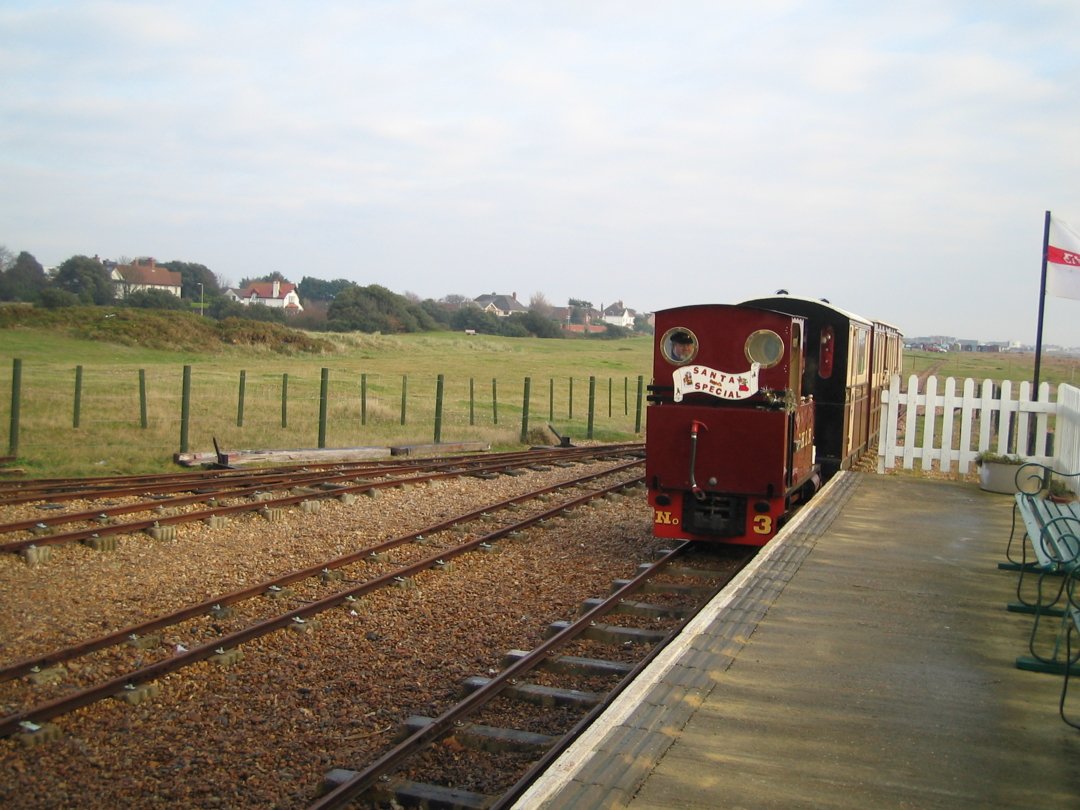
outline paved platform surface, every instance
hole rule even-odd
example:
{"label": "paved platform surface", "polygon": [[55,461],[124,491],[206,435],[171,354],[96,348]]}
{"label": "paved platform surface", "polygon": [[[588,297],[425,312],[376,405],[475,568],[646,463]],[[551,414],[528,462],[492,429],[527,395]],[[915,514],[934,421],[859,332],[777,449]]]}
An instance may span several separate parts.
{"label": "paved platform surface", "polygon": [[[1014,659],[1025,653],[1032,618],[1004,609],[1014,595],[1016,574],[998,569],[1011,525],[1011,498],[980,491],[974,484],[842,472],[714,602],[650,668],[517,804],[521,808],[852,808],[1080,808],[1080,731],[1067,726],[1057,713],[1062,677],[1018,670]],[[1080,681],[1069,697],[1080,715]]]}

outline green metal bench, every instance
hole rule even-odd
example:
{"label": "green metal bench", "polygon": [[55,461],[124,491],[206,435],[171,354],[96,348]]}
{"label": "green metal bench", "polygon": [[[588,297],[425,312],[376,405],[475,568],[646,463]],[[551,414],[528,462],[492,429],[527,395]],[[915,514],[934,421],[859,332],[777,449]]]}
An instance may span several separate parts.
{"label": "green metal bench", "polygon": [[[998,566],[1019,572],[1016,589],[1017,601],[1009,605],[1010,611],[1060,616],[1063,612],[1056,606],[1061,594],[1060,584],[1054,599],[1048,604],[1041,598],[1044,577],[1059,577],[1075,565],[1077,524],[1080,519],[1080,503],[1074,497],[1060,499],[1049,494],[1061,488],[1075,491],[1080,474],[1063,474],[1037,462],[1028,462],[1019,466],[1016,475],[1016,492],[1012,515],[1012,526],[1006,550],[1007,562]],[[1026,573],[1039,573],[1039,593],[1035,602],[1024,597],[1024,582]],[[1021,556],[1019,560],[1013,558],[1013,545],[1017,534],[1018,516],[1024,531],[1021,542]],[[1033,558],[1029,559],[1028,548],[1033,552]]]}
{"label": "green metal bench", "polygon": [[1066,599],[1065,634],[1065,655],[1064,659],[1067,664],[1064,669],[1064,677],[1059,704],[1059,711],[1062,718],[1068,725],[1080,729],[1080,717],[1071,717],[1067,708],[1067,696],[1071,674],[1076,674],[1076,665],[1080,658],[1080,650],[1074,655],[1072,651],[1072,643],[1074,634],[1080,634],[1080,570],[1074,569],[1067,578],[1065,588]]}
{"label": "green metal bench", "polygon": [[[1055,500],[1048,497],[1052,475],[1068,478],[1041,465],[1030,463],[1021,467],[1017,474],[1018,491],[1014,503],[1014,521],[1018,515],[1024,528],[1023,554],[1017,586],[1018,604],[1010,604],[1010,610],[1023,610],[1034,615],[1028,646],[1031,655],[1017,657],[1016,664],[1020,669],[1065,674],[1060,710],[1064,721],[1074,726],[1066,713],[1066,697],[1070,675],[1080,674],[1080,654],[1072,654],[1073,633],[1080,631],[1080,542],[1080,502]],[[1023,585],[1025,573],[1039,573],[1034,601],[1025,598]],[[1040,631],[1043,616],[1060,618],[1050,633]],[[1033,561],[1027,562],[1027,547],[1033,552]],[[1038,646],[1049,646],[1048,652],[1039,651]]]}

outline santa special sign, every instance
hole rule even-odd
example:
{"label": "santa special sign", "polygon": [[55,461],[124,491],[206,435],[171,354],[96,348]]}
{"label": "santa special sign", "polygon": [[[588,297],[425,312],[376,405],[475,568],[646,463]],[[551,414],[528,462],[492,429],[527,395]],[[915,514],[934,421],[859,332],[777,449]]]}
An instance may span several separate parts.
{"label": "santa special sign", "polygon": [[745,399],[755,394],[759,389],[758,372],[761,364],[753,363],[749,371],[740,373],[731,373],[702,366],[688,366],[677,369],[673,372],[674,390],[674,402],[680,402],[686,393],[704,393],[723,399]]}

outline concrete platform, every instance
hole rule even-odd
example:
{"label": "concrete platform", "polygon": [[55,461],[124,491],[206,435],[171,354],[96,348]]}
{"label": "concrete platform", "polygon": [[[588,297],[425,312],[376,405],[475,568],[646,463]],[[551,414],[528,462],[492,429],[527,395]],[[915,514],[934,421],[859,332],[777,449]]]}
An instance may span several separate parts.
{"label": "concrete platform", "polygon": [[[1067,726],[1057,713],[1062,677],[1018,670],[1014,659],[1025,652],[1032,617],[1005,611],[1014,593],[1016,574],[997,569],[1010,528],[1011,498],[980,491],[974,484],[843,472],[793,521],[648,670],[515,806],[521,808],[825,808],[1080,808],[1080,731]],[[1069,700],[1080,715],[1080,681]]]}

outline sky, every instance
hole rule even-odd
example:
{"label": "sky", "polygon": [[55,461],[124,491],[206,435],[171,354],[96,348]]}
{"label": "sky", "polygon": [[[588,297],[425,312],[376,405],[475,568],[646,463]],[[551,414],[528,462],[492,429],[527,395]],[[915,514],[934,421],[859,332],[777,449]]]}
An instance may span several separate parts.
{"label": "sky", "polygon": [[[0,0],[0,246],[31,253],[47,268],[78,254],[113,258],[144,256],[204,264],[228,284],[278,271],[288,278],[346,279],[428,298],[514,292],[525,305],[538,294],[555,306],[574,298],[646,312],[693,303],[732,303],[784,289],[899,326],[905,334],[1035,343],[1045,211],[1080,227],[1080,4],[1074,0],[857,2],[634,0],[349,0],[345,2],[65,2]],[[1044,341],[1080,347],[1080,300],[1046,298]]]}

